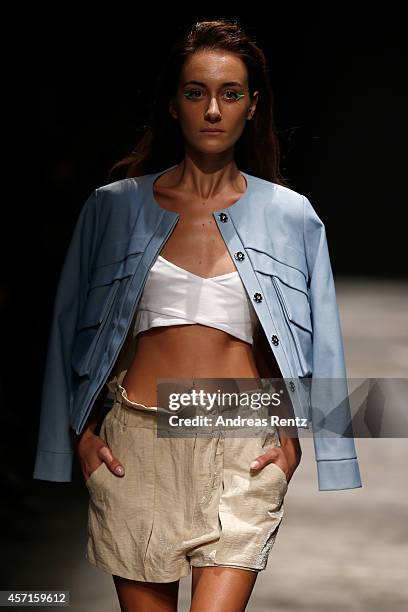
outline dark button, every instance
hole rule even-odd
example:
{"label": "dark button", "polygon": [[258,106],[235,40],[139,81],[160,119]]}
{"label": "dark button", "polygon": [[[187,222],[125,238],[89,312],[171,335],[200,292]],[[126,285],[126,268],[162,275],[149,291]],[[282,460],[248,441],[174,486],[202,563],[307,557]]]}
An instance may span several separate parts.
{"label": "dark button", "polygon": [[222,212],[222,213],[219,214],[219,218],[221,222],[227,222],[228,218],[227,214],[226,214]]}
{"label": "dark button", "polygon": [[290,389],[292,392],[295,391],[295,385],[292,380],[291,382],[290,380],[289,388],[290,386]]}
{"label": "dark button", "polygon": [[258,292],[253,295],[253,297],[254,301],[258,303],[261,302],[262,302],[262,295]]}
{"label": "dark button", "polygon": [[271,339],[272,339],[273,344],[276,346],[279,344],[279,340],[277,336],[275,335],[273,335]]}
{"label": "dark button", "polygon": [[236,258],[239,262],[240,261],[244,260],[245,256],[243,252],[239,251],[234,254],[235,260]]}

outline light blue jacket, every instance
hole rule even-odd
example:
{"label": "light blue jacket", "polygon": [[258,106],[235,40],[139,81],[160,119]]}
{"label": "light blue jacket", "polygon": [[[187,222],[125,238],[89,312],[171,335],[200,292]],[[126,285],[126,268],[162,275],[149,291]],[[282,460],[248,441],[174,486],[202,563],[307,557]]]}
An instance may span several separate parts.
{"label": "light blue jacket", "polygon": [[[160,172],[117,181],[95,189],[89,196],[80,213],[61,273],[53,312],[43,384],[39,436],[33,478],[67,483],[72,480],[73,441],[71,428],[80,434],[95,401],[122,355],[132,331],[132,323],[149,272],[179,219],[179,214],[162,208],[153,196],[153,182],[168,169]],[[242,172],[247,182],[247,191],[231,206],[212,213],[260,321],[287,387],[295,416],[307,419],[307,427],[332,420],[335,413],[336,432],[346,431],[350,424],[350,409],[346,387],[339,392],[337,386],[328,394],[303,383],[321,379],[338,379],[347,385],[341,329],[324,225],[307,198],[293,190]],[[349,489],[362,486],[353,435],[323,436],[312,428],[319,490]]]}

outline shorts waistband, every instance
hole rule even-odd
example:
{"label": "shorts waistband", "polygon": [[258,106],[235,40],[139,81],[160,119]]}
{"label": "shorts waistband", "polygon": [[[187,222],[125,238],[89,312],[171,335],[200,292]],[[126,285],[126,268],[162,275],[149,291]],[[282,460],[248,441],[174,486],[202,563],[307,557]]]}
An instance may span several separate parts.
{"label": "shorts waistband", "polygon": [[[211,424],[203,429],[212,431],[241,430],[244,436],[250,436],[253,429],[253,436],[257,435],[265,429],[259,426],[255,427],[251,426],[243,427],[241,423],[243,419],[265,419],[268,415],[268,406],[262,404],[257,410],[251,406],[251,400],[250,396],[267,393],[264,387],[256,387],[249,390],[242,391],[238,395],[247,395],[248,399],[248,405],[228,406],[223,407],[216,403],[214,409],[198,411],[196,406],[188,407],[180,412],[175,410],[174,414],[184,417],[189,417],[188,411],[193,412],[192,416],[200,415],[209,417]],[[126,373],[126,369],[111,379],[106,385],[114,396],[116,409],[122,409],[122,417],[129,425],[156,428],[159,416],[163,417],[162,423],[167,422],[168,418],[172,413],[168,408],[157,406],[148,406],[130,400],[122,383]],[[235,423],[230,422],[226,427],[220,424],[214,425],[219,415],[232,419],[240,418],[239,422]],[[271,432],[276,431],[274,427],[267,425],[267,431]],[[167,429],[172,430],[172,426],[168,425]]]}

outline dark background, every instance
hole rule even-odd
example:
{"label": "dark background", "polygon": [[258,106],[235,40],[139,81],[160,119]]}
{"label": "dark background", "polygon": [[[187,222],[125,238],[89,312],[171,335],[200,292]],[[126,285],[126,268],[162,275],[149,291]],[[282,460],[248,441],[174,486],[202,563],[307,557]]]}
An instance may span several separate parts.
{"label": "dark background", "polygon": [[[3,357],[1,475],[3,501],[0,518],[7,528],[6,542],[11,557],[5,562],[9,572],[44,529],[50,512],[58,513],[83,485],[77,464],[72,484],[34,481],[32,475],[37,437],[41,383],[51,314],[59,272],[79,212],[91,189],[110,182],[107,175],[111,165],[133,148],[149,107],[158,70],[181,26],[197,18],[238,17],[268,56],[275,98],[275,119],[282,147],[282,169],[292,188],[308,196],[326,226],[334,276],[407,278],[406,252],[405,133],[406,96],[403,88],[406,60],[401,43],[406,35],[405,22],[390,3],[377,13],[372,5],[316,4],[302,8],[291,3],[287,9],[268,5],[269,13],[260,13],[258,3],[251,14],[219,13],[187,14],[177,6],[174,13],[145,15],[138,11],[110,15],[99,5],[104,24],[69,13],[67,8],[31,22],[28,13],[14,26],[18,35],[9,51],[17,118],[14,125],[22,132],[14,162],[18,177],[7,209],[13,220],[5,225],[6,267],[1,288]],[[2,589],[20,585],[16,572],[9,578],[4,570]]]}

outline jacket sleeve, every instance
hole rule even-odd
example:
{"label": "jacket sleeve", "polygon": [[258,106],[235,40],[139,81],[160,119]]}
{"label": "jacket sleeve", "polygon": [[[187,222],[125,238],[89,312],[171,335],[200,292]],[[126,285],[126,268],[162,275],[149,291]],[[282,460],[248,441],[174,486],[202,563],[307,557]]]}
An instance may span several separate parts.
{"label": "jacket sleeve", "polygon": [[309,291],[313,328],[313,372],[310,389],[311,418],[318,476],[319,490],[335,490],[362,487],[352,428],[342,334],[333,277],[324,225],[308,199],[303,195],[304,207],[304,244],[309,274]]}
{"label": "jacket sleeve", "polygon": [[42,388],[39,433],[33,478],[61,482],[70,482],[72,478],[72,467],[74,450],[72,432],[70,428],[70,416],[72,400],[72,388],[71,351],[76,329],[78,315],[81,311],[85,302],[88,288],[90,267],[95,247],[97,232],[97,210],[98,188],[89,195],[80,212],[63,264],[57,288],[49,334]]}

